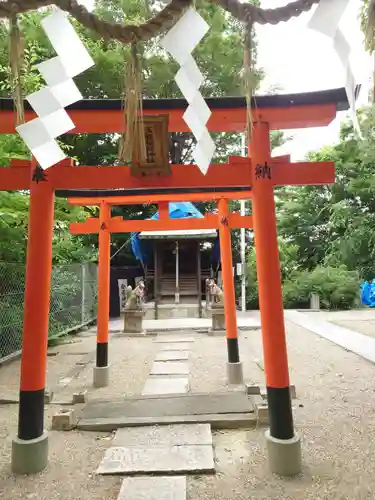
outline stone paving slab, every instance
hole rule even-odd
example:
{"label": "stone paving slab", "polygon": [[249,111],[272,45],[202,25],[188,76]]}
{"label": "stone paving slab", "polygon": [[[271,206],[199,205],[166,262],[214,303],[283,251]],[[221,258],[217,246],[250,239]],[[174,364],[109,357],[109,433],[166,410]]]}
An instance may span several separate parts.
{"label": "stone paving slab", "polygon": [[193,445],[189,446],[181,446],[145,448],[128,447],[110,447],[106,452],[104,457],[97,470],[98,474],[106,475],[111,474],[125,474],[132,475],[136,474],[179,473],[213,473],[215,470],[213,453],[213,449],[211,445]]}
{"label": "stone paving slab", "polygon": [[128,477],[123,480],[120,492],[117,500],[186,500],[186,476],[166,476],[164,477]]}
{"label": "stone paving slab", "polygon": [[143,390],[141,395],[152,395],[173,394],[186,393],[189,388],[189,383],[188,378],[149,378],[146,382]]}
{"label": "stone paving slab", "polygon": [[189,375],[189,367],[188,363],[179,361],[171,361],[169,362],[154,362],[151,370],[150,375]]}
{"label": "stone paving slab", "polygon": [[155,340],[156,343],[181,343],[179,342],[186,343],[191,343],[195,341],[195,338],[184,335],[178,336],[163,335],[158,335]]}
{"label": "stone paving slab", "polygon": [[104,432],[112,432],[122,428],[126,428],[144,426],[193,423],[209,423],[212,429],[249,429],[259,424],[256,412],[249,412],[245,413],[232,413],[210,414],[171,416],[147,417],[128,417],[124,416],[116,418],[110,418],[82,419],[77,422],[77,429],[85,431]]}
{"label": "stone paving slab", "polygon": [[125,417],[130,418],[158,417],[213,414],[254,413],[254,407],[250,399],[244,391],[242,392],[225,392],[213,394],[201,393],[203,394],[185,394],[170,396],[166,395],[156,396],[141,396],[130,398],[120,398],[113,400],[89,400],[78,416],[79,419],[120,419]]}
{"label": "stone paving slab", "polygon": [[164,425],[146,426],[118,429],[110,446],[119,447],[135,447],[158,446],[166,446],[168,447],[182,445],[213,445],[212,436],[210,424],[177,424],[173,425]]}
{"label": "stone paving slab", "polygon": [[159,353],[158,353],[155,359],[155,361],[187,361],[189,358],[189,352],[187,351],[163,351]]}
{"label": "stone paving slab", "polygon": [[162,343],[160,344],[161,350],[172,351],[190,351],[192,347],[192,343],[180,342],[182,343]]}

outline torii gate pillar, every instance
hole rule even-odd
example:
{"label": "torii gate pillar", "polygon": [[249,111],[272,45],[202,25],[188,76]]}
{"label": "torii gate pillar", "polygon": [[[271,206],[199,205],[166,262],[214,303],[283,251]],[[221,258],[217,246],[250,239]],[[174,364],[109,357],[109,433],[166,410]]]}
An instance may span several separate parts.
{"label": "torii gate pillar", "polygon": [[242,366],[239,355],[238,334],[236,312],[235,291],[234,287],[233,272],[231,237],[231,231],[229,225],[229,215],[228,200],[221,198],[218,202],[218,209],[220,221],[219,231],[221,263],[224,294],[225,321],[226,329],[228,360],[227,365],[227,375],[229,384],[243,384],[243,373]]}
{"label": "torii gate pillar", "polygon": [[292,411],[283,307],[282,289],[277,236],[276,218],[271,166],[270,165],[270,148],[269,127],[268,123],[255,123],[251,143],[249,147],[252,163],[252,189],[253,193],[252,204],[259,294],[264,360],[270,428],[266,431],[266,435],[270,468],[272,472],[286,476],[292,476],[298,474],[301,470],[301,454],[300,439],[294,430]]}
{"label": "torii gate pillar", "polygon": [[109,298],[110,286],[110,228],[111,208],[108,204],[103,202],[100,206],[99,249],[98,282],[98,310],[97,333],[96,365],[93,371],[93,385],[98,388],[108,386],[109,382],[108,347]]}
{"label": "torii gate pillar", "polygon": [[48,464],[48,436],[44,428],[44,399],[46,378],[51,276],[52,264],[52,245],[54,214],[54,191],[48,184],[31,182],[30,195],[26,273],[24,300],[24,313],[21,366],[18,431],[17,437],[12,441],[12,472],[23,474],[41,472]]}

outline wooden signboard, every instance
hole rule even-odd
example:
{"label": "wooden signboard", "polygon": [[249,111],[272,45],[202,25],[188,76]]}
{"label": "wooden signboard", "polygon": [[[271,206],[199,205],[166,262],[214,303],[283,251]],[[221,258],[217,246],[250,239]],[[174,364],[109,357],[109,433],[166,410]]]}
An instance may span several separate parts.
{"label": "wooden signboard", "polygon": [[140,147],[135,147],[132,161],[131,170],[133,176],[169,176],[171,172],[169,161],[169,156],[168,115],[143,115],[146,151],[146,158],[140,158]]}

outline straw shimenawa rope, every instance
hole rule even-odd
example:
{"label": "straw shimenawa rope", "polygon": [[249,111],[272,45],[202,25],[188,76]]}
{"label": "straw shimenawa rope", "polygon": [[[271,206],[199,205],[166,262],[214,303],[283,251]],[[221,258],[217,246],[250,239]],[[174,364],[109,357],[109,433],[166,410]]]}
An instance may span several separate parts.
{"label": "straw shimenawa rope", "polygon": [[[127,77],[124,104],[124,119],[126,123],[128,132],[122,134],[119,145],[119,158],[128,162],[137,148],[139,157],[143,158],[145,154],[145,141],[143,129],[142,110],[141,72],[137,50],[137,44],[148,40],[158,35],[175,24],[187,9],[194,4],[194,0],[170,0],[169,4],[152,18],[140,25],[127,25],[109,22],[99,19],[97,15],[89,11],[75,0],[0,0],[0,18],[9,18],[11,27],[11,54],[10,61],[12,72],[12,83],[17,122],[22,122],[24,118],[23,114],[21,58],[21,35],[17,21],[17,16],[22,13],[51,5],[54,5],[67,12],[80,23],[87,28],[91,29],[103,38],[117,40],[122,43],[132,45],[130,61],[127,66]],[[251,134],[251,107],[252,83],[250,35],[252,26],[256,23],[263,24],[275,24],[286,21],[307,11],[321,0],[295,0],[282,7],[273,9],[263,9],[250,4],[241,3],[237,0],[209,0],[223,8],[244,24],[247,31],[245,38],[245,50],[244,79],[246,88],[247,106],[247,130]]]}
{"label": "straw shimenawa rope", "polygon": [[[119,23],[112,23],[99,19],[97,15],[89,11],[75,0],[7,0],[0,2],[0,18],[10,18],[15,15],[51,5],[55,5],[67,12],[81,24],[97,33],[105,39],[115,39],[125,44],[148,40],[156,36],[174,24],[182,15],[189,6],[193,4],[193,0],[171,0],[169,4],[152,18],[143,24],[138,25],[126,25]],[[318,4],[320,0],[299,0],[293,1],[282,7],[271,9],[263,9],[250,4],[242,3],[237,0],[209,0],[229,12],[237,19],[247,24],[270,24],[274,25],[280,22],[285,22],[311,9],[314,4]]]}

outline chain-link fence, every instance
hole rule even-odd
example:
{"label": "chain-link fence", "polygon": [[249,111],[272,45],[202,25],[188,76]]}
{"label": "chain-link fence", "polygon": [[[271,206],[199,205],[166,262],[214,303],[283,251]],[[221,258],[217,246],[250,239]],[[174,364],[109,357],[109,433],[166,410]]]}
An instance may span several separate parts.
{"label": "chain-link fence", "polygon": [[[89,263],[58,266],[53,267],[51,282],[51,293],[49,327],[49,338],[56,337],[85,325],[92,321],[96,318],[97,293],[97,265]],[[24,301],[25,267],[20,264],[0,263],[0,361],[15,354],[21,349]]]}

